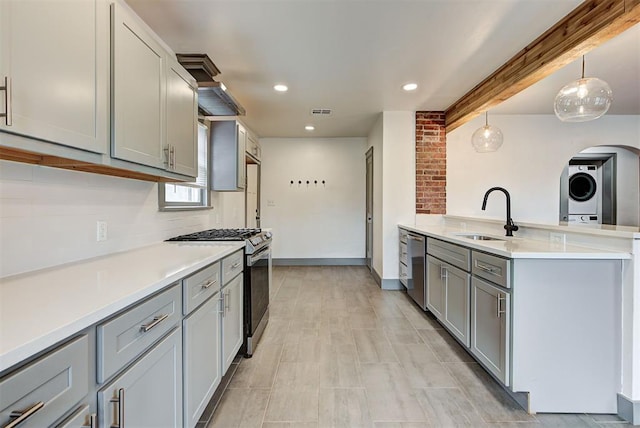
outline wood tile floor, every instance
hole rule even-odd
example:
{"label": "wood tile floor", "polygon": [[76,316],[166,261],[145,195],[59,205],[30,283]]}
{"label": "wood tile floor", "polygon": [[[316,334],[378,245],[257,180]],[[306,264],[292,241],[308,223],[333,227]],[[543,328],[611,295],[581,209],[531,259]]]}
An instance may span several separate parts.
{"label": "wood tile floor", "polygon": [[207,428],[259,427],[270,428],[362,427],[383,428],[454,427],[616,427],[630,426],[614,415],[546,414],[530,415],[520,408],[450,336],[434,319],[421,311],[402,291],[381,291],[365,267],[274,267],[269,324],[253,358],[242,360]]}

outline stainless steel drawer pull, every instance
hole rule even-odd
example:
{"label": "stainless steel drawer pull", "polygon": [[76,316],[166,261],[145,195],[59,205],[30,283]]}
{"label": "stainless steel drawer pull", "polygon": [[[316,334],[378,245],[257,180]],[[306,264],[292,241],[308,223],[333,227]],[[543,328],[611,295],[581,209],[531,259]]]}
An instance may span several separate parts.
{"label": "stainless steel drawer pull", "polygon": [[230,309],[230,291],[227,291],[225,294],[224,303],[225,311],[225,315]]}
{"label": "stainless steel drawer pull", "polygon": [[169,314],[162,314],[164,315],[155,316],[151,322],[147,324],[142,325],[140,328],[141,331],[146,333],[147,332],[155,327],[163,321],[169,317]]}
{"label": "stainless steel drawer pull", "polygon": [[12,103],[11,82],[11,78],[5,75],[4,80],[4,85],[0,87],[0,91],[5,91],[5,113],[0,113],[0,117],[4,117],[6,126],[12,126]]}
{"label": "stainless steel drawer pull", "polygon": [[481,270],[492,274],[499,274],[500,272],[500,268],[496,268],[486,265],[483,264],[477,261],[476,262],[476,267]]}
{"label": "stainless steel drawer pull", "polygon": [[231,267],[231,269],[234,269],[239,267],[241,265],[239,264],[241,263],[238,262],[234,263]]}
{"label": "stainless steel drawer pull", "polygon": [[497,318],[501,318],[501,315],[506,313],[506,310],[502,310],[502,303],[505,299],[505,297],[503,297],[499,294],[497,294]]}
{"label": "stainless steel drawer pull", "polygon": [[164,162],[163,162],[166,168],[169,169],[170,167],[170,147],[168,144],[164,149],[163,147],[164,157]]}
{"label": "stainless steel drawer pull", "polygon": [[223,318],[225,315],[225,293],[222,293],[221,291],[220,296],[221,296],[219,299],[221,306],[222,310],[218,313],[222,314]]}
{"label": "stainless steel drawer pull", "polygon": [[210,280],[200,286],[204,289],[208,289],[211,286],[217,283],[219,281],[215,280]]}
{"label": "stainless steel drawer pull", "polygon": [[447,278],[447,268],[444,266],[442,266],[440,267],[441,271],[440,277],[441,275],[441,280],[446,280]]}
{"label": "stainless steel drawer pull", "polygon": [[20,424],[24,422],[38,411],[44,407],[44,402],[40,401],[35,404],[28,409],[15,411],[11,411],[10,418],[16,418],[3,428],[11,428],[16,427]]}
{"label": "stainless steel drawer pull", "polygon": [[117,417],[117,422],[110,425],[111,428],[124,428],[124,388],[120,388],[117,393],[117,397],[111,398],[110,402],[115,404],[117,406],[115,410],[115,414]]}
{"label": "stainless steel drawer pull", "polygon": [[170,169],[175,169],[175,146],[171,146],[170,149]]}

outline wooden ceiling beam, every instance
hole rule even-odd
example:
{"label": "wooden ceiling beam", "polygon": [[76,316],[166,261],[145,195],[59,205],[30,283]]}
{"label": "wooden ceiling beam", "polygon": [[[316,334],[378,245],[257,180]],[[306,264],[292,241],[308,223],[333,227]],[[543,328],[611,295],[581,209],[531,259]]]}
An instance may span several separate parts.
{"label": "wooden ceiling beam", "polygon": [[452,105],[446,111],[446,131],[450,132],[485,111],[497,105],[526,88],[565,66],[594,48],[640,22],[640,0],[587,0],[554,25]]}

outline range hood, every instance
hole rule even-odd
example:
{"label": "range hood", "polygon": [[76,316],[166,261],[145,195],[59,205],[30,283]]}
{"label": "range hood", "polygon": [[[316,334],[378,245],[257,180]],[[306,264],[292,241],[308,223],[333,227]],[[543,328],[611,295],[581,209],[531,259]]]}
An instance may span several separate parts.
{"label": "range hood", "polygon": [[241,116],[246,114],[245,110],[232,96],[222,82],[215,81],[214,77],[218,75],[220,71],[206,54],[177,54],[177,59],[181,64],[196,80],[198,84],[198,101],[200,113],[206,116]]}

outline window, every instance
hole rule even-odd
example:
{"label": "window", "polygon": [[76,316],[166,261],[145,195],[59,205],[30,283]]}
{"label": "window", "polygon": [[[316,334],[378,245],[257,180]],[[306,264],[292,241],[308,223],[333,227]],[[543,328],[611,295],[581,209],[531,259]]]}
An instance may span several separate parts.
{"label": "window", "polygon": [[208,184],[208,148],[207,127],[199,122],[198,127],[198,175],[195,182],[189,183],[159,183],[159,208],[164,211],[175,210],[205,209],[210,207]]}

